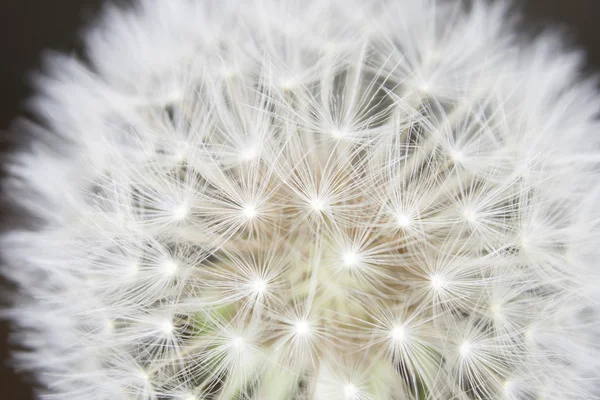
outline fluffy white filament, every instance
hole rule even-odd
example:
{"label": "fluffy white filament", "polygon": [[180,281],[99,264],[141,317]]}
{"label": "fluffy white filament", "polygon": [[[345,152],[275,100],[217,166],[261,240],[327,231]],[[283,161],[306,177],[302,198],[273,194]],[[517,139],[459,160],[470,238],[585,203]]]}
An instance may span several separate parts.
{"label": "fluffy white filament", "polygon": [[39,121],[26,128],[37,136],[30,148],[11,159],[6,187],[13,198],[35,218],[35,227],[8,232],[3,238],[7,275],[20,289],[10,313],[23,351],[15,356],[20,366],[37,374],[41,394],[58,399],[114,400],[211,399],[299,400],[594,399],[600,394],[599,258],[600,142],[597,116],[600,104],[593,82],[577,79],[580,55],[565,51],[554,34],[518,39],[504,3],[421,0],[139,0],[130,10],[107,6],[102,19],[86,34],[86,61],[57,53],[47,58],[47,73],[37,77],[38,95],[29,102]]}

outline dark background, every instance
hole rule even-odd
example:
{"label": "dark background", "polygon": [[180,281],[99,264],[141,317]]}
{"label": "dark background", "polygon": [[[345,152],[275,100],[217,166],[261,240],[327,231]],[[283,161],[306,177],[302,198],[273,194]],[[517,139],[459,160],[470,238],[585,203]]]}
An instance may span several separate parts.
{"label": "dark background", "polygon": [[[87,22],[92,21],[99,9],[102,0],[0,0],[0,148],[7,149],[4,141],[10,121],[22,111],[22,102],[30,93],[25,75],[39,65],[41,51],[48,48],[68,51],[78,47],[80,30]],[[571,42],[587,51],[588,56],[587,71],[600,71],[600,0],[514,0],[525,12],[526,17],[524,27],[528,30],[534,30],[542,26],[552,25],[562,27]],[[32,398],[31,389],[25,377],[14,373],[8,366],[7,324],[0,321],[0,400],[26,400]],[[122,0],[123,4],[129,0]]]}

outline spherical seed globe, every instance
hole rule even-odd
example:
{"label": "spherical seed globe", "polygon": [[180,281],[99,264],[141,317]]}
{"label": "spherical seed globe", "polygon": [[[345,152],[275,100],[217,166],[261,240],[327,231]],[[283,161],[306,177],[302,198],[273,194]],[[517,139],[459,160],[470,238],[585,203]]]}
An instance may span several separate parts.
{"label": "spherical seed globe", "polygon": [[4,274],[19,287],[9,314],[22,350],[14,355],[19,366],[35,373],[41,398],[75,400],[288,400],[597,399],[600,352],[599,293],[600,173],[599,98],[594,81],[579,78],[580,54],[567,51],[557,35],[547,33],[534,38],[515,35],[514,19],[503,1],[470,4],[439,0],[168,0],[139,0],[129,7],[106,6],[101,19],[85,34],[85,56],[48,55],[44,74],[36,76],[37,94],[28,104],[37,117],[24,128],[35,136],[32,145],[12,157],[4,188],[33,218],[32,223],[3,235]]}

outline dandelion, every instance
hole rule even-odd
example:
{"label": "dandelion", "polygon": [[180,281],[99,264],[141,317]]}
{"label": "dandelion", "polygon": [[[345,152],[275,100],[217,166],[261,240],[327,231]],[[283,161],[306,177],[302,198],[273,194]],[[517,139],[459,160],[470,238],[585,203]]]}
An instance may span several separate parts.
{"label": "dandelion", "polygon": [[565,50],[556,34],[547,33],[534,38],[518,37],[505,3],[475,2],[469,6],[440,0],[250,0],[139,0],[130,8],[109,7],[85,36],[86,60],[55,54],[47,58],[46,73],[37,77],[38,94],[29,103],[37,118],[24,127],[36,135],[31,146],[10,158],[4,183],[13,200],[34,218],[27,227],[12,229],[1,238],[6,264],[2,271],[18,288],[12,308],[5,312],[12,320],[21,351],[14,355],[17,365],[37,375],[41,397],[67,399],[221,399],[366,399],[594,399],[599,397],[600,349],[598,243],[600,231],[600,160],[597,115],[600,103],[593,81],[577,78],[581,55]]}

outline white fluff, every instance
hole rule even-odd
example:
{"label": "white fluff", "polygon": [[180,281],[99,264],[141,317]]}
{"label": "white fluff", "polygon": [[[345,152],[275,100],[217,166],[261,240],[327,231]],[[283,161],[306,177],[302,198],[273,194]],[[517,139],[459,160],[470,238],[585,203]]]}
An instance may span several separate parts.
{"label": "white fluff", "polygon": [[597,116],[600,101],[593,82],[577,79],[580,55],[564,50],[557,37],[547,33],[534,39],[518,38],[504,3],[477,1],[468,9],[459,3],[431,0],[202,0],[141,0],[131,9],[107,7],[101,20],[86,33],[86,62],[64,55],[50,55],[45,75],[37,76],[38,95],[29,103],[41,122],[31,148],[14,156],[8,167],[7,193],[37,219],[34,229],[13,230],[2,238],[7,264],[3,272],[20,287],[9,315],[15,323],[16,339],[26,350],[15,355],[20,367],[36,372],[42,395],[63,400],[172,399],[341,400],[462,399],[596,399],[600,393],[599,259],[600,141]]}

